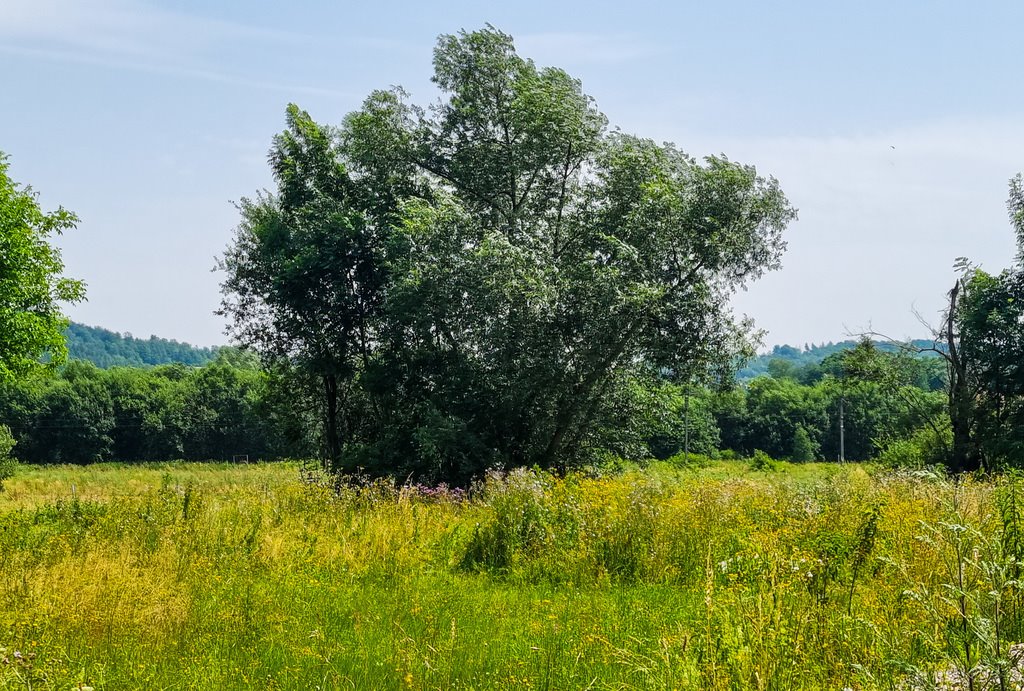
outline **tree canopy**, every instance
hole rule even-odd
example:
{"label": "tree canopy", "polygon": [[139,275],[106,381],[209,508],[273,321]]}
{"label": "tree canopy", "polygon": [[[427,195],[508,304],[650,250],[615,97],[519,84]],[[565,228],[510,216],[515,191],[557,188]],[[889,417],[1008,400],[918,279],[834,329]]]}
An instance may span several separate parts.
{"label": "tree canopy", "polygon": [[286,131],[275,138],[270,159],[278,190],[241,203],[242,221],[221,265],[225,272],[223,312],[233,320],[235,338],[317,385],[327,455],[335,466],[459,483],[496,464],[566,467],[607,451],[620,452],[645,419],[650,396],[637,396],[638,383],[723,379],[753,347],[753,324],[731,316],[729,294],[780,264],[783,230],[795,213],[775,180],[724,157],[691,158],[676,147],[606,129],[606,119],[576,79],[556,68],[541,68],[516,53],[511,37],[490,28],[440,37],[434,53],[434,81],[443,95],[431,108],[416,107],[401,88],[375,92],[336,129],[317,124],[299,108],[288,107]]}
{"label": "tree canopy", "polygon": [[73,303],[84,299],[84,283],[63,276],[63,265],[59,250],[51,244],[52,237],[74,226],[77,220],[75,215],[61,208],[49,213],[42,212],[32,188],[19,186],[8,175],[9,165],[6,156],[0,151],[0,382],[23,376],[44,367],[53,368],[66,360],[67,352],[63,332],[68,323],[61,311],[61,303]]}

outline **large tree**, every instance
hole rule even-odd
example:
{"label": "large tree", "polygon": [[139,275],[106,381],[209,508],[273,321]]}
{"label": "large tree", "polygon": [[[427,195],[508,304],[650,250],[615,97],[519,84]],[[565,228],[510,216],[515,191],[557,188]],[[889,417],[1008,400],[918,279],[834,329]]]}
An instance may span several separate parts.
{"label": "large tree", "polygon": [[74,226],[77,220],[75,215],[61,208],[49,213],[43,213],[31,188],[20,186],[8,176],[7,157],[0,151],[0,382],[7,381],[45,367],[52,368],[66,361],[67,353],[63,332],[68,323],[61,310],[61,303],[76,303],[84,298],[84,283],[63,276],[63,265],[59,250],[51,244],[53,237]]}
{"label": "large tree", "polygon": [[[555,68],[540,68],[517,54],[510,37],[491,28],[441,37],[434,54],[434,79],[443,97],[429,109],[414,107],[401,89],[376,92],[334,132],[317,166],[280,170],[280,138],[271,155],[280,191],[243,208],[243,224],[226,260],[225,307],[243,341],[270,347],[321,374],[337,363],[338,388],[348,392],[339,410],[327,410],[326,421],[350,419],[338,450],[344,466],[461,483],[493,464],[532,464],[561,468],[617,447],[614,429],[626,431],[642,417],[629,401],[637,386],[656,386],[665,376],[688,382],[724,373],[751,344],[751,324],[733,319],[727,302],[732,292],[777,265],[784,246],[780,232],[795,215],[775,180],[720,156],[697,161],[672,146],[606,130],[606,120],[575,78]],[[317,185],[321,171],[330,171],[343,193],[332,198],[346,227],[330,226],[322,209],[302,201],[304,223],[323,230],[306,244],[307,263],[264,261],[264,257],[298,256],[278,248],[296,235],[286,184]],[[368,248],[363,265],[335,249],[353,226]],[[280,311],[322,329],[315,343],[302,339],[307,326],[276,317]],[[370,278],[350,281],[359,265]]]}

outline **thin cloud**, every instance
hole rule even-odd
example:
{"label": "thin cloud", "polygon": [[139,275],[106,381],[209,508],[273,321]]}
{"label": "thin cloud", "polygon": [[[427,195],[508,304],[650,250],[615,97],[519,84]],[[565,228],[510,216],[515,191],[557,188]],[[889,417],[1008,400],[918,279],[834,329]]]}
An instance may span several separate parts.
{"label": "thin cloud", "polygon": [[8,0],[0,5],[0,35],[11,41],[30,40],[34,46],[42,43],[109,55],[173,58],[193,55],[221,47],[224,42],[261,41],[266,42],[297,43],[306,39],[300,35],[278,30],[172,12],[130,0],[101,0],[97,2],[84,3],[73,0]]}
{"label": "thin cloud", "polygon": [[357,94],[321,87],[254,78],[211,66],[220,63],[213,54],[224,51],[225,46],[259,43],[275,46],[308,45],[315,41],[312,37],[284,31],[166,11],[131,0],[102,0],[87,5],[75,0],[9,0],[0,4],[0,52],[19,56],[137,72],[195,79],[211,82],[298,95],[310,95],[349,100],[355,99]]}
{"label": "thin cloud", "polygon": [[[27,57],[193,79],[292,94],[311,95],[352,100],[358,95],[333,89],[253,78],[217,67],[224,64],[223,56],[242,53],[256,43],[270,50],[315,45],[319,39],[301,34],[167,11],[132,0],[101,0],[88,4],[72,0],[7,0],[0,4],[0,52]],[[372,38],[354,42],[372,50],[377,43]],[[380,42],[379,48],[396,49],[392,42]]]}
{"label": "thin cloud", "polygon": [[250,79],[243,76],[206,69],[170,64],[151,63],[119,58],[95,56],[79,52],[6,46],[0,45],[0,53],[4,53],[55,61],[83,64],[136,72],[188,78],[243,87],[287,93],[322,96],[353,101],[358,96],[353,93],[323,88]]}
{"label": "thin cloud", "polygon": [[0,5],[0,37],[11,43],[34,48],[44,44],[52,47],[81,50],[93,55],[113,55],[183,60],[207,53],[222,54],[231,44],[258,43],[291,47],[335,47],[339,44],[370,51],[393,52],[412,48],[411,44],[395,39],[369,36],[327,37],[168,11],[136,0],[96,0],[87,4],[77,0],[4,0]]}

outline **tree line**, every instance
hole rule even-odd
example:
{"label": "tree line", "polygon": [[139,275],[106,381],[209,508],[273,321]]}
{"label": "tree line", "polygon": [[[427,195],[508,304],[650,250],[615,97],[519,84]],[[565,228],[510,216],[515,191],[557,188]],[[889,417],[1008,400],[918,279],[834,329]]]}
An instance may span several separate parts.
{"label": "tree line", "polygon": [[[769,368],[792,368],[796,370],[817,365],[828,357],[856,347],[859,343],[858,339],[851,338],[840,342],[806,343],[801,347],[788,344],[774,345],[770,351],[757,355],[747,362],[737,373],[736,377],[738,381],[744,382],[764,374],[772,374]],[[891,352],[913,349],[928,356],[927,349],[934,345],[933,339],[913,339],[903,343],[893,343],[888,339],[872,339],[873,344],[880,350]]]}
{"label": "tree line", "polygon": [[[14,433],[16,458],[27,463],[85,463],[103,461],[227,460],[305,457],[315,454],[320,443],[314,411],[298,411],[293,396],[295,381],[263,370],[252,356],[227,347],[208,366],[192,367],[179,364],[149,368],[125,367],[102,369],[84,361],[73,361],[52,377],[37,377],[0,385],[0,416]],[[846,430],[844,456],[850,460],[870,460],[888,454],[898,463],[936,462],[935,449],[948,435],[940,428],[936,437],[928,425],[941,421],[945,392],[931,388],[935,363],[878,351],[871,343],[861,343],[856,349],[836,354],[819,363],[756,378],[744,386],[721,388],[676,384],[666,378],[652,385],[636,385],[631,393],[634,410],[607,433],[611,458],[639,461],[670,458],[683,463],[686,455],[751,457],[759,450],[774,458],[801,461],[837,459],[840,455],[839,410],[842,404]],[[904,441],[916,436],[924,445],[909,452]]]}
{"label": "tree line", "polygon": [[105,370],[83,361],[72,361],[53,376],[26,378],[0,385],[0,419],[9,428],[16,443],[12,454],[25,463],[86,463],[104,461],[224,460],[280,458],[290,451],[310,451],[288,441],[286,425],[280,423],[268,384],[268,375],[243,356],[234,359],[227,353],[210,364],[199,368],[176,364],[151,368],[117,367]]}

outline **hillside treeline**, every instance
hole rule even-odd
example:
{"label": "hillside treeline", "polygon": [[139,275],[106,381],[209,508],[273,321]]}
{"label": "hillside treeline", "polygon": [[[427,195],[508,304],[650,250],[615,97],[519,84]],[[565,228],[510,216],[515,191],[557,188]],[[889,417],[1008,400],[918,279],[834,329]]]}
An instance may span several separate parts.
{"label": "hillside treeline", "polygon": [[[858,340],[845,340],[840,342],[806,343],[801,347],[788,344],[775,345],[769,352],[757,355],[737,372],[737,378],[743,382],[762,375],[771,374],[770,368],[791,368],[795,370],[807,369],[809,373],[813,373],[814,367],[830,356],[837,355],[858,345]],[[891,353],[895,353],[905,347],[915,351],[928,353],[935,344],[933,340],[915,339],[902,344],[897,344],[882,340],[872,340],[873,345],[879,350]],[[940,372],[945,368],[937,367]],[[930,356],[937,356],[934,352]]]}
{"label": "hillside treeline", "polygon": [[[800,368],[774,362],[769,374],[739,386],[716,389],[683,386],[666,380],[644,385],[637,383],[616,402],[622,413],[612,428],[601,431],[614,458],[637,461],[678,456],[686,451],[713,457],[722,453],[750,457],[758,451],[789,460],[837,459],[840,454],[839,414],[843,414],[846,459],[863,460],[900,452],[899,462],[928,462],[929,450],[945,443],[946,431],[934,421],[941,419],[945,394],[934,389],[942,384],[938,361],[883,353],[868,343]],[[317,428],[295,404],[297,381],[263,371],[253,357],[232,349],[224,349],[215,361],[202,367],[167,365],[150,368],[117,367],[106,370],[75,360],[54,377],[23,380],[0,387],[0,419],[10,426],[17,441],[15,456],[25,463],[85,463],[98,461],[231,460],[244,455],[251,460],[314,455],[324,441],[308,432]]]}
{"label": "hillside treeline", "polygon": [[230,460],[244,455],[254,459],[284,456],[286,449],[270,397],[267,375],[241,357],[232,362],[226,353],[210,364],[199,368],[176,364],[147,368],[117,367],[105,370],[83,361],[73,361],[54,377],[25,379],[0,386],[0,418],[11,430],[17,442],[13,456],[25,463],[85,463],[103,461],[156,461],[176,459],[207,460]]}
{"label": "hillside treeline", "polygon": [[218,348],[204,348],[154,336],[147,339],[136,338],[128,334],[122,334],[101,328],[88,326],[72,322],[65,331],[68,353],[71,359],[85,360],[104,368],[119,366],[151,366],[174,363],[199,366],[209,363],[216,357]]}

